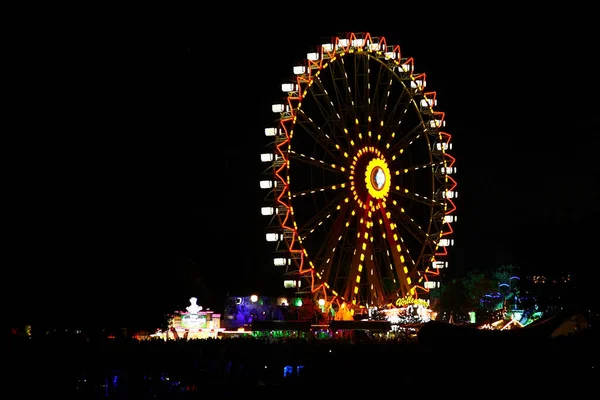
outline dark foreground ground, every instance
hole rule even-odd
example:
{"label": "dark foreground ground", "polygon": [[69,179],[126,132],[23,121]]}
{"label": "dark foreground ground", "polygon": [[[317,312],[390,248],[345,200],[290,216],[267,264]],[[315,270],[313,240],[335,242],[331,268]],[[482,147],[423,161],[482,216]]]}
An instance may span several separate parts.
{"label": "dark foreground ground", "polygon": [[332,340],[292,340],[270,343],[262,339],[244,338],[182,342],[107,340],[87,340],[77,337],[9,337],[7,358],[3,357],[8,370],[6,390],[13,393],[11,398],[125,399],[247,398],[336,398],[340,396],[355,398],[420,396],[424,398],[435,398],[440,395],[465,398],[542,396],[552,398],[585,394],[595,387],[598,381],[598,336],[590,329],[576,336],[544,340],[510,341],[444,340],[423,342],[361,341],[357,343]]}

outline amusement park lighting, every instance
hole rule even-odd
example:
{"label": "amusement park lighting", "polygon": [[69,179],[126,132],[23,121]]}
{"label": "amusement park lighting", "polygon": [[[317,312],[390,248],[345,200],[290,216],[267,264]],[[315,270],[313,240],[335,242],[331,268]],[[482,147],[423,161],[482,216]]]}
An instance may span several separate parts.
{"label": "amusement park lighting", "polygon": [[253,303],[258,301],[258,296],[254,294],[250,296],[250,301],[253,302]]}

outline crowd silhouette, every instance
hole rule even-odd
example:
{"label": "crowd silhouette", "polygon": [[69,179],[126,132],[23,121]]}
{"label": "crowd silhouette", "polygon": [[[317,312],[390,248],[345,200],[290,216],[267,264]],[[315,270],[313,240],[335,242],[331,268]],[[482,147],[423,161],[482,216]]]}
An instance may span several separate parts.
{"label": "crowd silhouette", "polygon": [[590,387],[596,368],[597,341],[589,334],[523,343],[491,342],[487,343],[459,342],[454,346],[448,340],[425,344],[414,338],[383,339],[363,332],[354,332],[337,338],[293,337],[244,337],[198,340],[139,340],[123,337],[91,339],[81,334],[56,334],[33,337],[12,335],[8,349],[12,385],[22,389],[21,398],[37,398],[37,388],[59,396],[76,395],[70,398],[199,398],[211,394],[225,399],[255,393],[285,393],[285,398],[307,398],[306,389],[322,395],[340,395],[366,391],[371,395],[389,395],[396,392],[418,395],[425,393],[479,393],[510,381],[510,387],[535,391],[548,389],[550,385],[577,383],[576,388]]}

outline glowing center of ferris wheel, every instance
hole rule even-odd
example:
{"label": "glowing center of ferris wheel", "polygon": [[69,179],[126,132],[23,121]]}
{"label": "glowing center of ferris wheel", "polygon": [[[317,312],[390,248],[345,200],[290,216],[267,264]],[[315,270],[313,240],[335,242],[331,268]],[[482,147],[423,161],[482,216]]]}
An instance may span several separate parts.
{"label": "glowing center of ferris wheel", "polygon": [[389,168],[386,161],[383,158],[377,157],[370,160],[366,167],[365,176],[365,182],[367,191],[371,198],[378,199],[384,199],[389,193],[391,182],[391,176]]}
{"label": "glowing center of ferris wheel", "polygon": [[373,185],[375,189],[380,190],[384,187],[386,179],[386,176],[382,168],[377,166],[373,169],[372,173],[372,177]]}

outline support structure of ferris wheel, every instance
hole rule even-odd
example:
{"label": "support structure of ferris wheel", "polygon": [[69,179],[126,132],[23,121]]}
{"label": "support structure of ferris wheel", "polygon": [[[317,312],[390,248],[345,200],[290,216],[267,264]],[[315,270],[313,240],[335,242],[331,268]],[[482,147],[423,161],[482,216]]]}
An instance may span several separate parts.
{"label": "support structure of ferris wheel", "polygon": [[399,46],[389,45],[384,37],[376,37],[366,33],[351,33],[334,38],[307,54],[305,63],[293,67],[294,78],[282,85],[282,101],[271,106],[276,118],[272,126],[265,128],[265,134],[270,140],[260,159],[266,164],[265,177],[260,183],[267,203],[260,210],[267,220],[266,240],[273,243],[275,267],[281,268],[286,277],[286,286],[295,288],[296,293],[331,302],[345,303],[355,308],[387,305],[401,298],[422,296],[438,286],[440,271],[448,266],[448,248],[454,244],[452,224],[456,221],[454,198],[456,198],[455,159],[448,153],[452,148],[451,135],[445,132],[445,113],[437,110],[437,93],[426,89],[426,74],[414,72],[414,60],[402,54]]}

